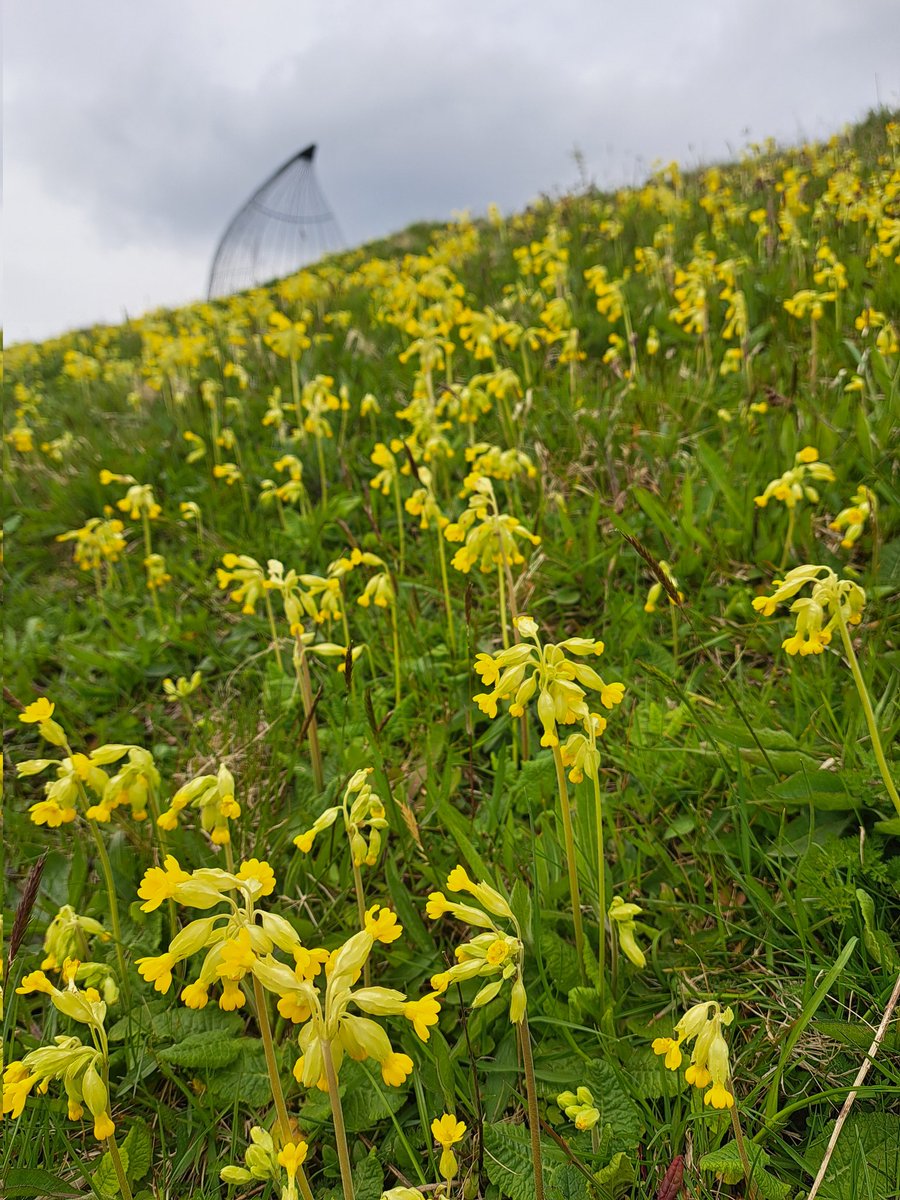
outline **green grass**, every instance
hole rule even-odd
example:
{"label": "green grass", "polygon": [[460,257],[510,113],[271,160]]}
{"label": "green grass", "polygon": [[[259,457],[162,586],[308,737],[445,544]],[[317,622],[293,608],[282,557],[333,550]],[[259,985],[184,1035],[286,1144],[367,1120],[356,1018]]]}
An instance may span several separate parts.
{"label": "green grass", "polygon": [[[713,997],[735,1009],[728,1039],[744,1137],[767,1155],[759,1195],[804,1196],[900,969],[900,858],[897,826],[838,638],[822,656],[791,659],[779,647],[793,619],[758,617],[751,603],[778,576],[787,519],[781,505],[756,508],[752,499],[810,443],[837,475],[799,513],[789,564],[820,562],[865,587],[869,603],[854,636],[888,755],[898,732],[900,545],[897,471],[898,353],[881,352],[853,324],[866,304],[888,315],[900,312],[900,277],[889,255],[867,260],[880,223],[822,203],[828,181],[849,170],[889,217],[888,181],[897,168],[880,113],[828,148],[789,150],[720,168],[740,213],[716,225],[698,200],[711,194],[703,173],[685,178],[679,200],[660,180],[646,193],[572,195],[494,227],[479,222],[461,252],[444,252],[449,234],[428,225],[312,269],[326,293],[310,307],[314,343],[299,362],[301,383],[322,372],[348,388],[350,411],[333,414],[325,452],[330,496],[320,503],[315,442],[284,443],[262,420],[274,385],[291,398],[289,369],[261,343],[267,323],[241,298],[7,351],[7,376],[37,397],[25,413],[36,447],[26,454],[6,443],[5,603],[6,766],[40,755],[36,730],[15,720],[15,704],[49,696],[76,749],[121,741],[153,751],[165,800],[188,779],[228,763],[243,812],[233,825],[235,858],[268,858],[279,880],[272,902],[309,945],[337,946],[357,928],[350,863],[336,826],[304,857],[290,845],[363,765],[396,814],[380,864],[365,874],[368,899],[394,906],[405,936],[373,957],[376,983],[417,995],[461,940],[458,922],[425,920],[424,901],[457,862],[506,891],[524,927],[529,1018],[541,1104],[548,1195],[653,1197],[673,1157],[686,1155],[686,1195],[732,1195],[700,1161],[733,1141],[731,1127],[648,1050],[690,1004]],[[528,353],[531,380],[511,425],[496,402],[475,426],[475,440],[525,450],[537,476],[496,484],[502,505],[543,539],[517,575],[517,604],[552,642],[576,634],[605,640],[599,670],[628,689],[601,741],[607,893],[640,903],[644,970],[619,960],[613,1010],[600,1011],[596,982],[598,884],[590,781],[573,786],[590,983],[580,985],[552,760],[532,719],[529,758],[521,762],[508,716],[489,721],[475,707],[474,653],[499,648],[496,575],[450,571],[457,654],[448,648],[435,534],[406,518],[406,570],[398,585],[403,700],[395,705],[389,623],[381,612],[348,604],[352,642],[367,644],[350,690],[329,659],[311,663],[325,773],[324,795],[314,786],[299,695],[272,658],[263,610],[248,618],[217,589],[215,569],[232,550],[319,575],[354,543],[398,565],[394,502],[369,488],[373,443],[411,435],[396,411],[411,400],[417,363],[397,358],[416,334],[383,320],[391,298],[358,269],[375,258],[418,278],[429,255],[443,256],[473,310],[491,306],[527,326],[540,324],[534,279],[519,297],[504,290],[522,279],[513,252],[556,229],[569,252],[561,283],[586,357],[570,369],[551,347]],[[533,1196],[516,1041],[502,997],[474,1010],[472,984],[450,992],[428,1044],[391,1022],[391,1037],[416,1065],[403,1089],[386,1089],[372,1063],[351,1064],[340,1073],[360,1197],[437,1181],[431,1118],[452,1111],[469,1126],[457,1150],[466,1196]],[[243,1158],[251,1125],[274,1121],[253,1015],[186,1011],[173,991],[160,998],[130,967],[131,1005],[111,1006],[113,1112],[121,1135],[145,1121],[151,1158],[135,1191],[155,1197],[277,1196],[270,1183],[227,1190],[218,1170]],[[8,1062],[70,1027],[42,996],[16,996],[15,984],[39,965],[44,928],[63,903],[109,924],[93,843],[81,821],[52,831],[27,819],[41,783],[7,770],[5,927],[8,934],[29,868],[48,853],[28,932],[7,977],[3,1048]],[[672,321],[672,283],[633,272],[624,285],[637,342],[638,378],[603,360],[613,326],[598,311],[582,272],[602,262],[614,279],[670,220],[672,266],[685,266],[703,244],[720,261],[742,257],[753,375],[719,375],[725,306],[710,285],[711,373],[699,341]],[[69,1122],[56,1083],[5,1130],[0,1169],[9,1196],[98,1194],[99,1151],[84,1122]],[[895,1017],[842,1135],[822,1197],[896,1197],[900,1094]],[[160,594],[161,627],[144,587],[139,523],[126,521],[129,549],[100,600],[57,535],[78,527],[125,491],[98,483],[101,467],[151,483],[163,512],[152,533],[173,580]],[[128,960],[166,949],[169,917],[138,912],[136,886],[159,852],[152,827],[119,811],[101,831],[110,852]],[[317,1198],[340,1193],[328,1099],[292,1082],[296,1029],[275,1025],[289,1107],[310,1142],[309,1176]],[[788,317],[782,302],[811,281],[817,240],[824,235],[848,273],[839,328],[827,303],[811,380],[809,322]],[[759,244],[748,211],[781,201],[774,185],[791,166],[807,174],[801,247]],[[247,492],[213,479],[202,379],[223,381]],[[311,512],[260,507],[258,486],[286,450],[302,458]],[[458,517],[467,430],[452,421],[445,434],[455,454],[430,463],[444,511]],[[208,352],[155,382],[149,332],[201,334]],[[587,1083],[603,1103],[598,1148],[557,1111],[555,1094]],[[877,496],[879,510],[852,551],[827,526],[861,483]],[[653,573],[625,534],[671,565],[686,598],[683,608],[642,609]],[[166,1061],[188,1032],[242,1039],[226,1066]],[[222,853],[188,820],[168,840],[187,869],[223,864]],[[204,672],[189,718],[162,695],[163,678]],[[96,357],[110,377],[81,385],[60,371],[68,348]],[[492,366],[464,350],[455,324],[452,385]],[[207,459],[187,464],[186,428],[207,439]],[[177,518],[183,500],[201,505],[204,536]],[[59,462],[38,447],[66,432],[73,440]],[[246,391],[221,374],[229,359],[247,368]],[[499,346],[499,364],[523,372],[520,350]],[[364,393],[378,396],[380,416],[359,415]],[[649,327],[659,330],[659,354],[644,350]],[[303,305],[280,299],[270,296],[294,320]],[[116,963],[111,947],[98,944],[92,958]],[[857,370],[864,389],[844,390]]]}

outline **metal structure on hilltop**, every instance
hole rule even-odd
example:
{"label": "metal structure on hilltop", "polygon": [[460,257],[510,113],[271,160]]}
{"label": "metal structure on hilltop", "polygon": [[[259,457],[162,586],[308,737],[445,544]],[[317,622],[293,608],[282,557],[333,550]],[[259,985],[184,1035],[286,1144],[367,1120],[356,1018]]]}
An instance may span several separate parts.
{"label": "metal structure on hilltop", "polygon": [[225,296],[291,274],[304,265],[342,247],[344,243],[338,223],[317,183],[313,164],[317,145],[311,144],[280,166],[256,191],[231,220],[218,245],[211,265],[208,289],[208,299]]}

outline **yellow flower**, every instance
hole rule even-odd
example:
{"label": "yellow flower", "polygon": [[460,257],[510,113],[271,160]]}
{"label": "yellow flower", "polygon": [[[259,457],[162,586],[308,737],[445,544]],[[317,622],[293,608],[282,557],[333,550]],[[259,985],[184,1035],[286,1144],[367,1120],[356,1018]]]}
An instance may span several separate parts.
{"label": "yellow flower", "polygon": [[426,904],[426,914],[430,919],[434,920],[439,918],[446,913],[451,910],[451,906],[444,895],[440,892],[434,892],[429,894]]}
{"label": "yellow flower", "polygon": [[256,956],[252,947],[249,931],[245,928],[241,928],[237,936],[223,942],[220,952],[220,960],[217,969],[217,973],[223,980],[236,982],[253,969],[256,962]]}
{"label": "yellow flower", "polygon": [[679,1039],[674,1039],[667,1037],[653,1039],[652,1049],[655,1054],[665,1056],[664,1060],[666,1068],[673,1071],[679,1069],[683,1057],[679,1048]]}
{"label": "yellow flower", "polygon": [[162,993],[168,992],[172,979],[172,969],[176,963],[175,956],[169,952],[157,957],[146,957],[136,960],[139,972],[146,981],[154,983],[155,990]]}
{"label": "yellow flower", "polygon": [[375,940],[387,944],[394,942],[402,935],[402,927],[398,924],[396,914],[390,910],[375,904],[365,912],[365,928]]}
{"label": "yellow flower", "polygon": [[253,858],[242,863],[236,877],[241,880],[254,880],[261,885],[257,894],[264,897],[269,895],[274,891],[276,883],[275,873],[269,863]]}
{"label": "yellow flower", "polygon": [[185,1006],[192,1009],[201,1009],[205,1007],[208,1002],[208,988],[199,980],[185,986],[180,993],[180,997]]}
{"label": "yellow flower", "polygon": [[390,1086],[401,1086],[407,1077],[412,1073],[414,1063],[410,1057],[402,1053],[391,1052],[381,1064],[381,1070],[384,1083]]}
{"label": "yellow flower", "polygon": [[284,1145],[278,1154],[277,1159],[280,1165],[285,1168],[291,1181],[295,1178],[298,1169],[306,1160],[309,1145],[303,1140],[296,1143],[291,1142]]}
{"label": "yellow flower", "polygon": [[246,998],[243,992],[236,982],[228,979],[223,979],[223,993],[219,1001],[219,1006],[222,1011],[233,1011],[241,1007],[245,1004]]}
{"label": "yellow flower", "polygon": [[181,868],[174,856],[168,855],[165,859],[163,868],[154,867],[147,870],[138,890],[138,896],[146,902],[140,906],[142,911],[150,912],[161,906],[164,901],[173,897],[178,884],[191,880],[190,874]]}
{"label": "yellow flower", "polygon": [[717,1083],[704,1095],[704,1103],[712,1106],[717,1109],[733,1108],[734,1104],[734,1098],[732,1093],[727,1090],[723,1084]]}
{"label": "yellow flower", "polygon": [[457,1159],[451,1147],[460,1141],[466,1133],[466,1125],[452,1114],[444,1113],[441,1117],[433,1120],[431,1130],[434,1140],[443,1148],[439,1166],[440,1175],[449,1183],[456,1176],[458,1168]]}
{"label": "yellow flower", "polygon": [[95,1117],[94,1128],[94,1136],[99,1140],[104,1140],[110,1137],[114,1133],[115,1125],[108,1113],[102,1113]]}
{"label": "yellow flower", "polygon": [[412,1022],[415,1032],[422,1041],[428,1041],[430,1036],[430,1026],[436,1025],[439,1019],[440,1005],[435,995],[429,995],[417,1000],[408,1001],[404,1004],[403,1015]]}
{"label": "yellow flower", "polygon": [[33,724],[43,723],[51,718],[56,705],[45,697],[40,697],[25,708],[19,715],[19,720],[24,723]]}

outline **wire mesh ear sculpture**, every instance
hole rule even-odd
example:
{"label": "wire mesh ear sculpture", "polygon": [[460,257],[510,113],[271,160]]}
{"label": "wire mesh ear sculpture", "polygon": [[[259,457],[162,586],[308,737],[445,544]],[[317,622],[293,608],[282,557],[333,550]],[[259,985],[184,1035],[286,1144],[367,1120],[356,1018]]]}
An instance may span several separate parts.
{"label": "wire mesh ear sculpture", "polygon": [[293,273],[302,266],[342,247],[344,243],[339,226],[316,180],[313,163],[317,145],[311,144],[288,160],[261,185],[229,223],[216,250],[210,271],[208,298],[222,297]]}

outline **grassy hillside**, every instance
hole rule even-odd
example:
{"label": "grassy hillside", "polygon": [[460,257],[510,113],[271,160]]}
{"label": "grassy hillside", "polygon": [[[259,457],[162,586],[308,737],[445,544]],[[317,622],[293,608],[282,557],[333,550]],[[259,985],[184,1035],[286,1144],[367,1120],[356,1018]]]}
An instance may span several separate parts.
{"label": "grassy hillside", "polygon": [[[0,1171],[8,1196],[377,1196],[396,1187],[466,1197],[805,1197],[900,973],[900,805],[891,750],[898,730],[900,530],[896,449],[900,411],[900,117],[885,112],[823,146],[752,146],[739,160],[685,176],[670,163],[639,188],[539,202],[521,214],[412,230],[239,296],[6,350],[4,563],[6,934],[4,1137]],[[895,1013],[832,1154],[820,1197],[893,1197],[900,1168],[900,1077]]]}

